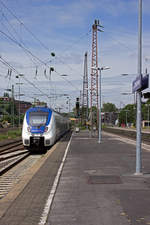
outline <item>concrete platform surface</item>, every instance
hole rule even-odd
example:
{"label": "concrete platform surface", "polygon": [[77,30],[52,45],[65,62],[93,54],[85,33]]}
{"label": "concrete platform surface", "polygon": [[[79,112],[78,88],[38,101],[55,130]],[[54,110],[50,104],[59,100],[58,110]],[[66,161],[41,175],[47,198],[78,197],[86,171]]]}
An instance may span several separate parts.
{"label": "concrete platform surface", "polygon": [[114,136],[103,134],[101,144],[97,144],[97,138],[90,138],[88,131],[82,131],[79,133],[74,133],[71,144],[55,196],[48,218],[46,225],[130,225],[143,225],[150,224],[150,152],[143,150],[143,171],[144,175],[140,176],[134,176],[135,170],[136,147],[118,140]]}
{"label": "concrete platform surface", "polygon": [[[136,146],[126,139],[118,138],[114,135],[105,133],[102,134],[102,142],[98,145],[98,137],[90,137],[89,131],[81,131],[78,133],[73,133],[71,142],[63,168],[47,219],[46,225],[145,225],[150,224],[150,151],[143,150],[142,158],[143,164],[143,175],[139,176],[134,176],[136,165],[135,166],[136,153]],[[36,173],[33,177],[10,205],[0,219],[0,225],[39,225],[41,220],[46,203],[52,189],[57,172],[62,162],[70,136],[67,136],[67,139],[62,140],[56,149]]]}

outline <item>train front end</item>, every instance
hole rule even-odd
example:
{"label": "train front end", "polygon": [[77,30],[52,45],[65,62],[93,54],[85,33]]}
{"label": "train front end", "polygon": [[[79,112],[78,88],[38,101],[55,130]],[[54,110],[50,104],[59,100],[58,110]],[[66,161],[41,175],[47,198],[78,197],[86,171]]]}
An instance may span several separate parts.
{"label": "train front end", "polygon": [[34,107],[27,110],[27,111],[24,118],[22,133],[22,137],[23,145],[31,150],[37,150],[41,149],[45,147],[45,148],[53,144],[55,136],[55,126],[54,128],[52,123],[53,117],[53,111],[50,109],[46,107]]}

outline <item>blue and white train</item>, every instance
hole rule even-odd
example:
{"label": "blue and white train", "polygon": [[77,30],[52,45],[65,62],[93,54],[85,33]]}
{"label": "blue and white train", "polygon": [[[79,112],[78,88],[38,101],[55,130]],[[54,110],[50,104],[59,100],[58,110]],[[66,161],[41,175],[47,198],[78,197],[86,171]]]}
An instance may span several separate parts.
{"label": "blue and white train", "polygon": [[58,113],[47,107],[42,107],[39,106],[28,109],[26,112],[24,118],[22,130],[22,140],[24,147],[25,147],[32,151],[38,150],[45,150],[55,143],[56,140],[58,139],[70,129],[70,121],[69,119],[62,116]]}

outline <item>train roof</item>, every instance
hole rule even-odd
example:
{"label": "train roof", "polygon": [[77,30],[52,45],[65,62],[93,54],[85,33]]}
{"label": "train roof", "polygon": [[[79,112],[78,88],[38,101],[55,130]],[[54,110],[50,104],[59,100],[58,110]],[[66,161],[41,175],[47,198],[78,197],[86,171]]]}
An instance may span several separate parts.
{"label": "train roof", "polygon": [[67,120],[70,118],[68,118],[63,116],[61,113],[57,112],[51,108],[50,108],[46,106],[47,107],[43,106],[36,106],[29,108],[26,112],[27,114],[31,112],[47,112],[52,113],[53,112],[58,115],[62,117]]}
{"label": "train roof", "polygon": [[41,111],[48,112],[53,111],[53,110],[47,107],[39,106],[34,106],[36,107],[32,107],[27,110],[27,112],[36,112]]}

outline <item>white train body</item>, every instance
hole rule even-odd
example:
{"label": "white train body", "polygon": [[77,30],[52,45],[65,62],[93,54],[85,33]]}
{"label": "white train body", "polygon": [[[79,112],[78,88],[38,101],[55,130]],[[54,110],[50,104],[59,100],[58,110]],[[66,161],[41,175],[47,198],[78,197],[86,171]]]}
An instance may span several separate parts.
{"label": "white train body", "polygon": [[55,141],[59,138],[70,129],[70,123],[69,119],[66,118],[57,113],[51,109],[46,107],[34,107],[32,108],[31,108],[25,113],[22,131],[22,139],[23,145],[31,150],[40,149],[44,147],[47,148],[52,145],[53,145]]}

